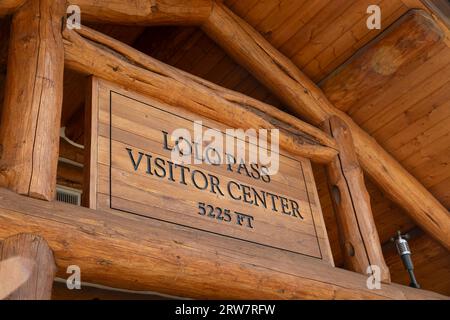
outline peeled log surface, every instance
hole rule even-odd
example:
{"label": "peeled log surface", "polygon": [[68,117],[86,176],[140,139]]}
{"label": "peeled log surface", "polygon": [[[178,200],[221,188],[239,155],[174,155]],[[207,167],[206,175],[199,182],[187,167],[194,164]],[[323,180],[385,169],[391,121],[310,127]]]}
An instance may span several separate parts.
{"label": "peeled log surface", "polygon": [[338,223],[345,265],[347,269],[366,274],[367,270],[373,266],[377,266],[381,274],[381,280],[390,283],[390,275],[389,270],[384,259],[380,241],[373,216],[370,201],[370,197],[365,185],[363,173],[354,150],[353,140],[350,131],[343,121],[336,117],[331,117],[329,121],[324,124],[324,130],[333,136],[339,146],[339,155],[327,167],[330,192]]}
{"label": "peeled log surface", "polygon": [[427,291],[391,284],[382,284],[381,290],[369,290],[366,286],[366,276],[333,267],[316,259],[269,248],[263,248],[258,245],[209,233],[201,233],[196,230],[126,213],[98,211],[62,203],[41,201],[15,194],[0,188],[0,240],[21,232],[40,234],[49,244],[54,253],[59,270],[58,276],[65,278],[67,265],[77,265],[81,268],[83,281],[124,289],[150,291],[193,298],[226,299],[435,299],[446,299],[447,297]]}
{"label": "peeled log surface", "polygon": [[337,108],[344,111],[351,110],[353,105],[380,88],[388,80],[404,65],[429,50],[428,49],[442,40],[442,31],[435,26],[432,18],[419,11],[409,11],[384,32],[373,42],[361,50],[348,62],[341,66],[323,81],[320,86],[330,101]]}
{"label": "peeled log surface", "polygon": [[184,25],[197,25],[202,23],[210,15],[212,4],[212,0],[192,0],[188,1],[182,0],[105,0],[68,0],[70,4],[78,5],[81,9],[82,21],[91,21],[116,24],[135,25],[165,25],[163,24],[175,25],[179,24]]}
{"label": "peeled log surface", "polygon": [[[8,279],[3,279],[2,286],[4,281],[11,280],[17,272],[23,272],[28,276],[25,282],[7,296],[9,300],[49,300],[51,297],[53,281],[56,271],[55,261],[52,252],[47,243],[42,237],[32,234],[25,234],[21,233],[7,237],[0,245],[0,262],[4,262],[0,268],[2,275],[9,274]],[[13,262],[17,262],[14,269],[8,270],[5,267],[5,261]]]}
{"label": "peeled log surface", "polygon": [[83,73],[95,75],[123,86],[151,96],[156,99],[166,103],[182,107],[235,128],[250,129],[280,129],[280,147],[297,155],[322,163],[328,163],[338,153],[334,148],[334,141],[331,137],[320,130],[297,119],[271,106],[232,91],[221,88],[206,81],[185,73],[145,55],[125,45],[84,26],[79,32],[89,40],[84,38],[72,30],[64,29],[65,60],[67,66]]}
{"label": "peeled log surface", "polygon": [[6,15],[11,14],[27,1],[28,0],[2,0],[0,3],[0,17]]}
{"label": "peeled log surface", "polygon": [[[355,149],[362,167],[386,194],[397,204],[404,209],[417,224],[443,245],[450,251],[450,213],[425,187],[404,168],[366,132],[359,127],[348,115],[333,106],[322,91],[309,79],[287,58],[270,45],[265,39],[246,22],[241,19],[220,3],[216,3],[208,20],[203,26],[203,30],[220,45],[238,62],[246,68],[288,106],[293,113],[318,126],[331,116],[335,115],[345,122],[350,129],[355,143]],[[442,34],[436,24],[424,13],[415,11],[415,15],[423,15],[432,30]]]}
{"label": "peeled log surface", "polygon": [[61,33],[61,19],[65,11],[65,0],[30,0],[17,11],[12,20],[9,54],[4,101],[0,130],[0,185],[20,193],[47,200],[53,199],[55,194],[59,139],[59,133],[62,103],[63,86],[64,52]]}

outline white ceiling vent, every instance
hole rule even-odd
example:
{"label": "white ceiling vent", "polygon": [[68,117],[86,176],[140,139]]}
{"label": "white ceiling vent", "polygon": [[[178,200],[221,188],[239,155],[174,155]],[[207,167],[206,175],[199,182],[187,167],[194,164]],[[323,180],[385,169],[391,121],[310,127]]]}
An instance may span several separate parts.
{"label": "white ceiling vent", "polygon": [[61,186],[57,186],[56,189],[56,200],[62,202],[68,203],[76,205],[81,205],[81,197],[82,191],[75,189],[70,188]]}

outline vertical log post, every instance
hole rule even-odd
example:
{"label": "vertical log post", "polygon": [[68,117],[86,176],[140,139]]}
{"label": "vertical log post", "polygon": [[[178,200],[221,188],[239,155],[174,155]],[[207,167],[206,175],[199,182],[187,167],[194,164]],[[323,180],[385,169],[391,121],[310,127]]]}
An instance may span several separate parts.
{"label": "vertical log post", "polygon": [[59,133],[62,102],[64,59],[64,50],[61,32],[62,20],[65,10],[65,0],[29,0],[13,15],[9,51],[5,95],[0,128],[0,186],[6,187],[18,193],[42,199],[49,200],[54,198],[55,192],[59,142]]}
{"label": "vertical log post", "polygon": [[[329,116],[334,115],[338,116],[345,121],[351,130],[357,155],[361,165],[366,172],[393,201],[405,210],[416,223],[450,251],[450,226],[449,211],[414,177],[393,157],[385,150],[366,132],[360,127],[345,113],[333,106],[321,90],[291,61],[276,49],[259,33],[245,21],[237,16],[221,2],[216,1],[208,20],[202,25],[202,29],[213,39],[222,46],[227,53],[248,70],[272,92],[283,101],[293,114],[306,120],[313,124],[318,125],[327,120]],[[437,25],[428,17],[417,18],[420,25],[426,24],[432,34],[442,34]]]}
{"label": "vertical log post", "polygon": [[53,254],[47,243],[42,237],[31,234],[18,234],[7,238],[0,245],[0,278],[2,281],[0,291],[0,295],[5,293],[8,294],[7,299],[14,300],[49,300],[51,297],[52,287],[56,271],[56,266]]}
{"label": "vertical log post", "polygon": [[345,123],[334,115],[324,123],[324,130],[332,135],[338,144],[339,154],[327,167],[328,182],[338,222],[341,242],[343,248],[345,268],[365,274],[369,265],[377,265],[380,269],[382,282],[390,282],[390,273],[383,256],[379,238],[373,217],[370,202],[370,197],[366,189],[362,170],[359,164],[354,148],[353,140],[349,129]]}

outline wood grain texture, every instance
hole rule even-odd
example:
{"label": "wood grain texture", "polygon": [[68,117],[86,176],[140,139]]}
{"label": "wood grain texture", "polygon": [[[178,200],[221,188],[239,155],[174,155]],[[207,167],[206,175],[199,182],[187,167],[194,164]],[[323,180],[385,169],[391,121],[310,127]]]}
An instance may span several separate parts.
{"label": "wood grain texture", "polygon": [[85,153],[84,149],[78,147],[70,143],[65,139],[61,138],[60,141],[59,154],[60,158],[64,158],[70,160],[79,164],[83,164],[84,162],[84,153]]}
{"label": "wood grain texture", "polygon": [[95,285],[82,283],[81,290],[68,290],[66,283],[54,281],[51,300],[55,300],[123,300],[171,300],[166,296],[161,296],[156,293],[146,292],[140,292],[116,289]]}
{"label": "wood grain texture", "polygon": [[[415,228],[406,231],[413,236],[408,242],[412,252],[411,256],[414,264],[414,271],[419,283],[423,289],[428,289],[432,288],[433,291],[446,295],[450,295],[450,287],[447,280],[450,274],[450,256],[447,250],[422,231]],[[410,281],[408,273],[405,269],[401,259],[398,255],[397,251],[393,243],[389,241],[382,247],[385,253],[386,261],[391,269],[392,281],[400,284],[409,285]]]}
{"label": "wood grain texture", "polygon": [[83,188],[83,179],[84,171],[82,167],[74,165],[70,163],[67,163],[63,161],[58,162],[57,179],[57,184],[60,185],[80,190],[84,189]]}
{"label": "wood grain texture", "polygon": [[208,20],[201,28],[224,49],[227,53],[248,70],[262,83],[275,92],[291,111],[295,113],[297,108],[296,106],[300,104],[303,110],[303,117],[310,121],[320,122],[325,120],[328,116],[326,101],[317,99],[320,93],[311,80],[307,79],[293,63],[274,48],[256,31],[246,22],[239,18],[225,6],[219,3],[216,3]]}
{"label": "wood grain texture", "polygon": [[27,2],[14,16],[12,22],[5,95],[0,132],[1,155],[0,162],[1,173],[0,178],[1,185],[10,188],[16,192],[47,200],[52,200],[55,194],[56,175],[58,156],[60,120],[61,115],[64,60],[64,51],[61,33],[61,19],[65,11],[64,1],[33,0]]}
{"label": "wood grain texture", "polygon": [[418,57],[431,47],[442,39],[442,31],[433,22],[430,17],[419,11],[410,11],[398,20],[373,42],[358,53],[357,57],[353,57],[351,61],[341,66],[323,81],[320,86],[330,101],[337,108],[344,111],[352,109],[353,105],[374,92],[396,73],[401,66]]}
{"label": "wood grain texture", "polygon": [[249,70],[263,83],[288,105],[293,113],[317,125],[324,121],[331,115],[336,115],[344,121],[350,129],[355,143],[355,149],[362,167],[376,183],[424,229],[446,247],[450,249],[450,223],[448,210],[414,177],[406,170],[367,133],[363,130],[346,114],[332,105],[321,90],[309,79],[290,61],[273,47],[247,23],[235,15],[228,9],[222,5],[216,4],[208,21],[202,28],[214,39],[232,56]]}
{"label": "wood grain texture", "polygon": [[196,25],[204,21],[209,15],[212,4],[212,0],[193,0],[189,1],[177,0],[156,0],[152,1],[142,0],[129,0],[125,1],[121,0],[68,0],[70,4],[78,5],[82,11],[82,20],[109,23],[135,25],[152,25],[169,24],[174,25],[178,24],[187,25],[191,24]]}
{"label": "wood grain texture", "polygon": [[[384,77],[383,83],[362,95],[358,93],[360,89],[364,91],[365,83],[360,83],[360,87],[355,86],[352,91],[361,97],[359,101],[353,100],[349,112],[355,121],[359,124],[369,133],[430,191],[436,196],[445,207],[450,208],[450,190],[445,182],[450,176],[448,165],[450,158],[448,139],[449,104],[448,91],[450,72],[450,50],[441,38],[437,41],[427,41],[428,47],[418,51],[401,64],[393,74]],[[396,33],[403,33],[403,38],[409,37],[409,34],[418,34],[414,30],[423,28],[423,24],[409,27],[408,33],[399,26],[388,37],[393,39]],[[371,44],[370,48],[383,47],[384,37],[380,37]],[[350,65],[354,62],[350,61],[347,65],[342,67],[338,72],[350,72]],[[384,47],[394,51],[400,51],[402,47],[391,47],[392,43],[386,43]],[[410,42],[410,47],[419,47],[421,39],[416,39],[418,43]],[[369,51],[364,51],[354,59],[367,55]],[[334,95],[333,90],[324,89],[326,94]],[[395,43],[404,42],[400,36]],[[432,28],[431,35],[436,32]],[[359,69],[363,74],[365,69]]]}
{"label": "wood grain texture", "polygon": [[[21,196],[6,190],[0,190],[0,239],[22,232],[30,232],[39,234],[46,239],[54,253],[60,276],[64,277],[67,266],[73,264],[80,265],[84,281],[133,290],[147,290],[192,298],[283,299],[442,299],[447,297],[430,292],[392,284],[383,284],[381,290],[370,290],[366,288],[366,276],[332,267],[315,259],[275,252],[271,255],[262,254],[258,246],[230,239],[224,240],[213,235],[202,235],[187,229],[140,217],[126,215],[119,213],[112,214],[57,202],[47,202]],[[224,241],[230,243],[224,246]]]}
{"label": "wood grain texture", "polygon": [[0,4],[0,17],[6,15],[11,14],[26,2],[28,0],[2,0]]}
{"label": "wood grain texture", "polygon": [[[49,300],[51,297],[53,281],[56,271],[56,266],[53,254],[46,241],[41,237],[34,234],[28,234],[22,233],[6,237],[0,245],[0,261],[6,262],[9,259],[18,257],[30,262],[28,266],[30,275],[26,282],[8,296],[7,299],[12,300]],[[19,270],[6,270],[0,267],[1,271],[12,275]]]}
{"label": "wood grain texture", "polygon": [[98,129],[99,115],[98,111],[99,97],[98,93],[99,91],[99,87],[98,78],[90,75],[89,80],[86,84],[86,90],[87,94],[85,97],[85,115],[83,120],[85,136],[84,143],[84,149],[85,153],[84,158],[84,174],[83,197],[83,206],[90,208],[97,208],[98,171],[97,167],[98,159]]}
{"label": "wood grain texture", "polygon": [[[280,150],[278,171],[270,177],[270,182],[257,179],[234,164],[210,165],[206,163],[186,163],[183,171],[168,163],[173,161],[171,152],[164,148],[163,132],[168,132],[167,142],[173,149],[172,132],[181,128],[187,130],[194,140],[194,121],[202,121],[202,131],[213,127],[225,142],[227,126],[186,111],[179,107],[166,105],[152,98],[143,96],[100,80],[96,105],[91,112],[94,116],[91,127],[98,127],[97,136],[92,137],[91,143],[98,147],[91,156],[99,162],[90,171],[97,171],[97,210],[110,208],[163,220],[197,229],[201,232],[211,232],[309,256],[332,262],[328,241],[321,216],[321,212],[317,195],[310,192],[315,186],[308,160],[296,156]],[[255,155],[247,142],[244,150],[237,146],[237,152],[245,152],[245,162],[250,171],[249,154]],[[138,152],[150,155],[151,166],[159,168],[152,173],[145,159],[138,160]],[[237,217],[241,213],[252,216],[252,223],[238,223]],[[199,203],[212,206],[217,209],[208,213],[207,207],[201,217]],[[229,218],[218,220],[220,216],[218,208],[230,210]],[[164,161],[164,174],[156,163],[156,157]],[[249,189],[245,196],[243,184]],[[221,150],[221,160],[226,157]],[[132,150],[131,158],[126,149]],[[275,194],[273,199],[268,193]],[[216,187],[212,187],[214,179]]]}
{"label": "wood grain texture", "polygon": [[384,260],[380,241],[373,217],[370,201],[370,198],[365,185],[363,173],[354,150],[353,141],[351,134],[345,123],[335,117],[331,117],[328,123],[325,123],[324,130],[332,135],[340,146],[339,156],[327,166],[329,181],[330,193],[338,220],[345,266],[352,270],[365,274],[370,266],[377,266],[381,273],[381,279],[386,282],[390,282],[390,275],[389,270]]}
{"label": "wood grain texture", "polygon": [[[66,63],[69,67],[88,74],[94,74],[122,85],[147,94],[167,103],[178,105],[212,119],[246,130],[250,128],[276,128],[280,130],[280,145],[294,154],[308,158],[314,161],[323,162],[329,161],[336,153],[331,139],[321,131],[273,107],[250,98],[226,89],[220,89],[215,85],[201,79],[191,76],[142,54],[135,50],[83,26],[80,32],[91,40],[97,41],[101,46],[89,42],[75,32],[67,29],[64,32],[66,55]],[[103,49],[104,45],[117,52],[114,54]],[[136,62],[137,66],[128,62],[128,58]],[[173,88],[170,92],[166,90],[167,86]],[[215,108],[204,108],[209,105]]]}

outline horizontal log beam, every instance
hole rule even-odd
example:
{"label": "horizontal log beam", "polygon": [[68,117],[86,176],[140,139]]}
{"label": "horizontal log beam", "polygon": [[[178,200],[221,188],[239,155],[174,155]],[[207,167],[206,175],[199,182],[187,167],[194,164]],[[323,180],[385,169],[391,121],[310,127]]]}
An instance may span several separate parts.
{"label": "horizontal log beam", "polygon": [[371,290],[366,287],[366,276],[333,267],[316,259],[259,246],[254,244],[209,233],[200,233],[195,230],[143,217],[117,212],[103,212],[62,203],[41,201],[18,195],[0,188],[0,239],[19,233],[36,233],[46,239],[54,253],[59,271],[57,275],[63,278],[67,277],[66,268],[70,265],[80,265],[83,280],[113,287],[134,290],[151,291],[193,298],[246,299],[446,299],[447,297],[427,291],[390,284],[382,284],[381,290]]}
{"label": "horizontal log beam", "polygon": [[374,97],[382,94],[387,83],[394,84],[404,68],[410,65],[418,65],[423,62],[424,54],[429,53],[442,42],[442,32],[433,26],[432,22],[425,16],[414,11],[410,11],[398,20],[373,41],[359,50],[357,54],[321,82],[320,87],[331,103],[340,110],[351,113],[359,109],[362,101],[368,101],[367,97]]}
{"label": "horizontal log beam", "polygon": [[[290,107],[291,112],[300,117],[305,118],[311,123],[320,125],[331,116],[338,116],[350,129],[354,140],[356,153],[363,168],[388,196],[397,204],[404,209],[416,223],[450,251],[450,213],[430,192],[385,150],[366,132],[362,129],[346,114],[332,105],[321,90],[287,58],[276,49],[246,22],[238,17],[221,3],[215,3],[209,19],[203,26],[203,30],[219,44],[237,61],[244,66],[276,95]],[[421,22],[429,25],[434,30],[439,30],[432,20],[424,16]]]}
{"label": "horizontal log beam", "polygon": [[196,25],[200,24],[207,19],[211,11],[212,5],[212,0],[192,0],[188,1],[182,0],[133,0],[129,1],[119,0],[68,0],[69,4],[73,4],[79,6],[81,10],[81,21],[91,21],[116,24],[135,25],[163,25],[167,24],[172,25]]}
{"label": "horizontal log beam", "polygon": [[253,128],[280,129],[280,147],[297,155],[308,158],[315,162],[326,163],[332,160],[337,153],[334,140],[322,131],[295,118],[271,106],[232,91],[224,89],[206,81],[188,74],[149,57],[132,48],[104,35],[86,27],[82,27],[79,31],[81,35],[73,30],[66,29],[63,33],[65,50],[65,60],[68,67],[87,74],[93,74],[119,84],[127,88],[132,89],[151,96],[163,102],[176,105],[236,128],[248,129]]}
{"label": "horizontal log beam", "polygon": [[3,0],[1,1],[0,2],[0,17],[14,13],[18,8],[24,4],[27,0]]}

